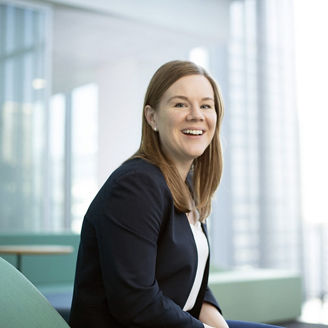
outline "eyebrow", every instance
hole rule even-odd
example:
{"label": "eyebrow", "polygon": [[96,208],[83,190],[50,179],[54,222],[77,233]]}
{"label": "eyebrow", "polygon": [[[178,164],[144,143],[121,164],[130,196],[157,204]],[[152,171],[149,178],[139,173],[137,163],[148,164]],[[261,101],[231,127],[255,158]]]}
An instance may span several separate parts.
{"label": "eyebrow", "polygon": [[[175,95],[177,96],[173,96],[168,99],[168,103],[169,102],[175,98],[177,98],[189,101],[189,99],[185,96],[179,95]],[[211,97],[205,97],[200,100],[204,101],[209,100],[214,102],[214,99]]]}

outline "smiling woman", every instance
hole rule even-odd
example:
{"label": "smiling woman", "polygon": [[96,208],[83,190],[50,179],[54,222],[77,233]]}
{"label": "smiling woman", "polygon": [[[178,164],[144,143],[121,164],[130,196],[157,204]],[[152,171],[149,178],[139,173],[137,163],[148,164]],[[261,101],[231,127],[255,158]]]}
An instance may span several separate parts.
{"label": "smiling woman", "polygon": [[[151,159],[152,163],[159,167],[162,171],[173,197],[175,206],[182,212],[188,212],[192,206],[190,202],[190,192],[185,182],[186,169],[192,168],[193,197],[196,201],[201,221],[209,215],[211,207],[211,198],[219,183],[222,171],[222,159],[221,144],[219,138],[221,123],[223,116],[223,101],[217,85],[210,75],[201,67],[189,62],[174,61],[163,65],[154,75],[147,90],[144,103],[145,113],[143,117],[142,136],[141,146],[136,155],[144,158]],[[155,120],[160,120],[160,125],[165,125],[166,119],[171,116],[184,120],[183,124],[174,131],[174,127],[166,123],[166,128],[172,132],[154,132],[154,128],[158,129]],[[199,126],[203,129],[209,122],[208,118],[213,117],[215,121],[204,129],[204,137],[192,141],[190,137],[184,137],[182,133]],[[170,145],[168,154],[167,146]],[[170,133],[175,133],[171,137]],[[190,154],[193,150],[195,154]]]}
{"label": "smiling woman", "polygon": [[[119,167],[108,179],[91,204],[84,219],[81,236],[70,322],[71,327],[186,327],[206,327],[227,328],[227,323],[223,318],[219,305],[208,287],[209,261],[209,248],[205,220],[210,210],[212,196],[220,180],[222,168],[222,159],[219,132],[223,109],[220,93],[213,79],[201,68],[191,62],[173,61],[161,66],[150,82],[145,98],[143,116],[143,131],[141,145],[137,153]],[[237,322],[229,322],[230,327],[242,327],[248,324]]]}

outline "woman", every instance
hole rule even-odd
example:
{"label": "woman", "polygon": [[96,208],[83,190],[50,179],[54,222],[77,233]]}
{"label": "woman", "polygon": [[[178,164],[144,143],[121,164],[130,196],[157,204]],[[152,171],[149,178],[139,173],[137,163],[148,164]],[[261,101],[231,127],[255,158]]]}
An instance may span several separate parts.
{"label": "woman", "polygon": [[222,156],[219,135],[223,111],[222,99],[214,80],[200,67],[187,61],[172,61],[161,66],[153,76],[145,96],[141,146],[136,154],[124,163],[110,176],[93,201],[86,214],[82,227],[70,321],[71,327],[215,327],[226,328],[227,324],[221,314],[220,308],[207,285],[209,268],[209,251],[204,221],[211,211],[211,198],[219,183],[222,170]]}

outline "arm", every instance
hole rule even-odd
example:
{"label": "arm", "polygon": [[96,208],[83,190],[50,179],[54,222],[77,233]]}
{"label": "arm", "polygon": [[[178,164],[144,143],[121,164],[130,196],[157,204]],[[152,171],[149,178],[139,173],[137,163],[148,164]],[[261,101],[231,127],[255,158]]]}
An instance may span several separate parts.
{"label": "arm", "polygon": [[199,317],[200,321],[204,323],[206,328],[207,328],[206,324],[210,327],[217,328],[228,328],[228,326],[226,322],[223,317],[218,310],[218,309],[211,304],[204,302],[202,306],[201,311]]}
{"label": "arm", "polygon": [[209,287],[207,286],[204,297],[203,303],[200,314],[199,319],[204,323],[205,327],[206,328],[228,328],[228,326],[224,319],[222,315],[222,311],[216,300],[216,299]]}
{"label": "arm", "polygon": [[124,326],[135,327],[186,327],[203,328],[202,323],[183,310],[170,299],[164,296],[160,289],[155,277],[157,249],[157,242],[165,208],[168,203],[163,186],[160,188],[160,182],[149,174],[135,172],[119,178],[119,180],[109,187],[108,192],[102,202],[103,209],[96,221],[96,229],[102,274],[110,313]]}
{"label": "arm", "polygon": [[209,303],[210,304],[216,308],[222,316],[222,311],[216,300],[216,299],[209,287],[207,285],[207,288],[206,288],[203,302]]}

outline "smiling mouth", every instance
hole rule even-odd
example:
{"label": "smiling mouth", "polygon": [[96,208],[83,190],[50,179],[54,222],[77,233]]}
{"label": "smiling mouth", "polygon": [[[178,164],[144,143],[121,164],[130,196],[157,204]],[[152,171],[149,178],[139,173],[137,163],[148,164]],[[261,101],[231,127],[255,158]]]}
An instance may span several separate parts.
{"label": "smiling mouth", "polygon": [[204,132],[203,130],[193,129],[186,129],[181,131],[186,135],[189,135],[198,136],[203,134]]}

